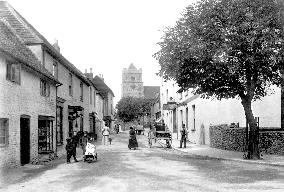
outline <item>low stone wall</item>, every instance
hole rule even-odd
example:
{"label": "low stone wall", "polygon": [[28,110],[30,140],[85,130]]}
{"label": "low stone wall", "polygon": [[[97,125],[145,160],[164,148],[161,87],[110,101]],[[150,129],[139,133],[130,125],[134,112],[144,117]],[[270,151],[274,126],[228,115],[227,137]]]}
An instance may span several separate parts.
{"label": "low stone wall", "polygon": [[261,132],[260,133],[260,147],[262,151],[263,152],[269,154],[279,154],[284,155],[284,131],[263,131]]}
{"label": "low stone wall", "polygon": [[[245,133],[245,128],[241,127],[242,128],[231,128],[227,125],[217,125],[213,126],[210,126],[209,130],[210,142],[210,147],[228,150],[239,151],[244,151]],[[270,130],[268,128],[264,129],[260,129],[260,150],[265,153],[270,154],[279,154],[284,155],[284,131],[280,130],[279,128],[275,128]]]}

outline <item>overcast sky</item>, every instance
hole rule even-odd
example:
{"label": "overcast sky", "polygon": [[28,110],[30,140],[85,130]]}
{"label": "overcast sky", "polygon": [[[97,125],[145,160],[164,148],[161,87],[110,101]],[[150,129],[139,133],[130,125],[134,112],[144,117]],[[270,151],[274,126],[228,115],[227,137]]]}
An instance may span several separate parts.
{"label": "overcast sky", "polygon": [[92,68],[95,74],[103,74],[106,83],[113,91],[115,95],[115,103],[119,101],[121,97],[122,69],[127,67],[132,63],[138,68],[142,68],[144,86],[158,86],[160,83],[160,78],[155,75],[159,70],[159,66],[157,61],[151,56],[160,49],[156,44],[163,35],[162,30],[167,26],[172,26],[181,16],[182,11],[194,0],[79,0],[7,0],[11,5],[52,44],[57,39],[63,56],[67,59],[83,72],[87,69]]}

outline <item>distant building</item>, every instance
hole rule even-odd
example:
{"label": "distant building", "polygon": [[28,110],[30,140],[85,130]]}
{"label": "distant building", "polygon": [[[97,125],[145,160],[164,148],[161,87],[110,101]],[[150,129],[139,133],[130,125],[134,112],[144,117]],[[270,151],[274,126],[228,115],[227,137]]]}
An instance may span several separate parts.
{"label": "distant building", "polygon": [[144,90],[142,78],[142,68],[138,69],[131,63],[127,70],[125,67],[122,72],[122,97],[129,97],[127,96],[134,97],[143,97],[144,95]]}
{"label": "distant building", "polygon": [[143,86],[142,75],[142,68],[138,69],[131,63],[129,67],[128,68],[124,68],[122,72],[122,97],[144,97],[148,99],[155,99],[156,95],[157,93],[158,95],[160,91],[160,87],[158,86]]}

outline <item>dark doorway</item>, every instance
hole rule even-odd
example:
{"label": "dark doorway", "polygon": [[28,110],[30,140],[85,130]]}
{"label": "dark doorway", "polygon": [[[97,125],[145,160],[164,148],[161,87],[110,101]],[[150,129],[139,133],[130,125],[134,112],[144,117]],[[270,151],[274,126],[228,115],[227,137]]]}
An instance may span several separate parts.
{"label": "dark doorway", "polygon": [[20,121],[20,157],[21,165],[24,165],[29,163],[30,161],[30,121],[29,117],[25,116],[21,116]]}

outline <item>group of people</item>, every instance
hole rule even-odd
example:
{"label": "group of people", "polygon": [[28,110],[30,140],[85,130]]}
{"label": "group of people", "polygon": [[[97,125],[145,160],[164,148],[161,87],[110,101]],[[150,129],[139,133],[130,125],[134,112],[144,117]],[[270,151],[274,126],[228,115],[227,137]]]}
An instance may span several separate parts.
{"label": "group of people", "polygon": [[83,155],[85,154],[85,150],[86,150],[87,143],[91,141],[91,139],[88,135],[88,132],[84,132],[83,134],[80,132],[77,133],[77,134],[70,138],[68,138],[66,139],[67,143],[65,147],[67,154],[67,163],[70,163],[70,159],[73,157],[75,162],[79,162],[78,161],[76,157],[76,149],[78,144],[81,138],[80,147],[81,147],[83,151]]}
{"label": "group of people", "polygon": [[[76,157],[76,149],[79,143],[79,145],[83,152],[83,156],[85,155],[86,149],[88,144],[92,144],[92,140],[93,140],[89,135],[87,131],[83,132],[78,132],[77,134],[70,138],[67,138],[66,141],[67,142],[65,147],[67,155],[67,163],[70,163],[71,158],[73,157],[75,162],[79,162],[78,161]],[[110,130],[106,123],[105,125],[102,129],[102,145],[108,145],[108,143],[111,143],[109,135],[110,135]]]}
{"label": "group of people", "polygon": [[[83,152],[83,157],[86,151],[87,145],[91,143],[92,138],[87,134],[89,133],[85,131],[83,134],[80,132],[79,132],[75,135],[73,137],[69,138],[66,139],[67,143],[65,147],[67,155],[67,163],[69,164],[72,157],[73,157],[75,162],[79,162],[78,161],[76,157],[76,149],[78,145],[79,144]],[[136,150],[138,148],[138,144],[136,136],[136,133],[133,127],[130,127],[129,135],[129,139],[128,148]],[[110,132],[110,128],[109,128],[106,123],[105,125],[102,129],[102,145],[107,145],[111,144]],[[119,126],[117,125],[116,124],[115,129],[116,133],[120,132],[119,131]]]}

